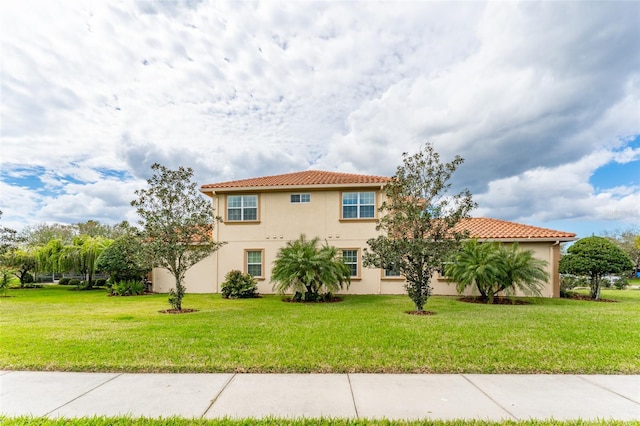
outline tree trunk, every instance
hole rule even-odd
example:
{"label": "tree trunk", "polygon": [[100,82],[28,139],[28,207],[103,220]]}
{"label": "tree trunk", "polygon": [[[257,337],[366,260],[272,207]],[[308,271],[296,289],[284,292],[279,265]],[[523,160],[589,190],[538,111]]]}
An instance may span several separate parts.
{"label": "tree trunk", "polygon": [[591,289],[590,293],[591,299],[595,300],[599,300],[600,298],[601,288],[600,281],[597,277],[593,277],[591,280],[590,291]]}

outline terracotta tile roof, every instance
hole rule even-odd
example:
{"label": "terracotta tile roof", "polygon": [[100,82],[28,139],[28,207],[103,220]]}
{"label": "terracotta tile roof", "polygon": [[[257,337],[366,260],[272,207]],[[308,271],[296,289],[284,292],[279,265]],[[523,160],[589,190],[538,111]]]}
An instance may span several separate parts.
{"label": "terracotta tile roof", "polygon": [[472,218],[461,221],[455,229],[462,230],[468,230],[473,238],[484,240],[515,240],[519,241],[528,240],[547,240],[570,241],[575,240],[576,234],[567,232],[527,225],[497,219],[487,218]]}
{"label": "terracotta tile roof", "polygon": [[391,179],[387,177],[374,176],[334,172],[309,170],[305,171],[278,175],[254,178],[211,184],[202,185],[202,189],[246,188],[265,187],[292,186],[335,185],[366,184],[384,184]]}

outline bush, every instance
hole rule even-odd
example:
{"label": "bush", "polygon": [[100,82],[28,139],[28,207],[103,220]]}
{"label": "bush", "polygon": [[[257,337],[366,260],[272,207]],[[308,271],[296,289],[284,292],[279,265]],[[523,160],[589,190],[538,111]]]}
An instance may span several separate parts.
{"label": "bush", "polygon": [[568,274],[560,274],[560,290],[561,292],[570,290],[576,287],[585,287],[589,286],[589,282],[587,277]]}
{"label": "bush", "polygon": [[103,287],[106,286],[107,282],[107,280],[102,278],[96,280],[94,285],[97,286]]}
{"label": "bush", "polygon": [[612,283],[613,287],[618,290],[624,290],[629,284],[629,282],[627,278],[623,276],[613,278]]}
{"label": "bush", "polygon": [[111,285],[110,294],[120,296],[140,295],[144,293],[144,282],[137,280],[124,280],[115,282]]}
{"label": "bush", "polygon": [[71,280],[70,278],[65,278],[67,277],[59,279],[58,284],[61,285],[69,285],[69,284]]}
{"label": "bush", "polygon": [[69,279],[68,285],[73,286],[79,287],[81,283],[82,282],[78,279],[73,278],[75,279]]}
{"label": "bush", "polygon": [[257,282],[254,277],[248,274],[244,274],[238,270],[232,270],[226,274],[225,281],[222,285],[222,297],[235,299],[238,298],[253,298],[258,297],[257,286]]}

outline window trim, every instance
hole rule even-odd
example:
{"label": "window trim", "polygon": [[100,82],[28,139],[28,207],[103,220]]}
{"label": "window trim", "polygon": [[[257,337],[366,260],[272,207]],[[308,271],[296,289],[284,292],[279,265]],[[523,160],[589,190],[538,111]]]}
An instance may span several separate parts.
{"label": "window trim", "polygon": [[[225,218],[224,223],[234,224],[257,223],[260,223],[261,199],[260,194],[254,193],[243,193],[239,194],[227,194],[225,197]],[[229,197],[237,197],[255,196],[257,201],[256,206],[256,219],[252,220],[237,220],[229,219]],[[239,208],[244,209],[244,206]]]}
{"label": "window trim", "polygon": [[344,248],[339,248],[342,260],[348,267],[353,264],[344,262],[344,255],[344,251],[356,251],[356,263],[355,263],[357,270],[357,275],[351,275],[350,278],[352,280],[360,280],[362,271],[362,263],[361,248],[346,247]]}
{"label": "window trim", "polygon": [[[366,222],[368,221],[373,222],[378,220],[378,191],[374,190],[349,190],[345,191],[341,191],[340,194],[339,206],[340,210],[339,215],[341,221],[357,221]],[[374,213],[372,217],[367,217],[363,218],[359,217],[351,218],[344,218],[344,195],[349,193],[355,193],[359,194],[364,193],[374,193],[374,198],[373,203]],[[360,195],[358,195],[358,204],[355,205],[358,207],[358,216],[360,213],[360,207],[363,206],[359,201]],[[364,204],[364,206],[368,206],[371,204]]]}
{"label": "window trim", "polygon": [[[265,280],[265,275],[264,248],[244,248],[243,263],[243,268],[244,273],[249,274],[249,263],[248,252],[259,252],[261,260],[260,266],[261,266],[261,276],[253,276],[257,280]],[[253,262],[252,265],[256,265]]]}

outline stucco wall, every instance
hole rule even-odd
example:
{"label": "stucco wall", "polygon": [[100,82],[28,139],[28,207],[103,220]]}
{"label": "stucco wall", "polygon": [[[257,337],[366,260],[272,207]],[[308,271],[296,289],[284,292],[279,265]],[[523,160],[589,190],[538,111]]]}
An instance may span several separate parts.
{"label": "stucco wall", "polygon": [[[349,289],[342,292],[349,294],[404,294],[404,280],[384,278],[381,270],[362,267],[361,257],[367,240],[377,235],[375,220],[341,220],[341,191],[335,190],[314,191],[266,192],[259,194],[259,221],[244,223],[222,222],[214,228],[214,239],[227,242],[221,249],[189,270],[185,280],[188,293],[218,293],[228,271],[236,269],[246,272],[245,259],[245,250],[261,250],[263,254],[263,276],[258,278],[258,291],[264,294],[273,293],[270,277],[273,263],[279,250],[288,241],[297,239],[303,232],[308,238],[318,237],[329,244],[342,249],[357,249],[360,257],[359,276],[354,278]],[[544,297],[558,296],[557,270],[554,266],[560,249],[549,242],[520,243],[520,248],[534,251],[536,257],[547,262],[550,279],[542,292]],[[174,285],[174,279],[165,271],[155,269],[152,278],[154,292],[168,292]],[[448,295],[457,294],[455,285],[437,274],[432,279],[433,294]],[[225,217],[225,195],[221,194],[212,198],[212,204],[217,215]],[[311,203],[290,204],[290,193],[311,193]],[[377,190],[377,205],[381,203],[381,193]],[[473,294],[472,289],[467,289],[466,294]],[[367,189],[359,188],[353,191],[363,191]]]}

